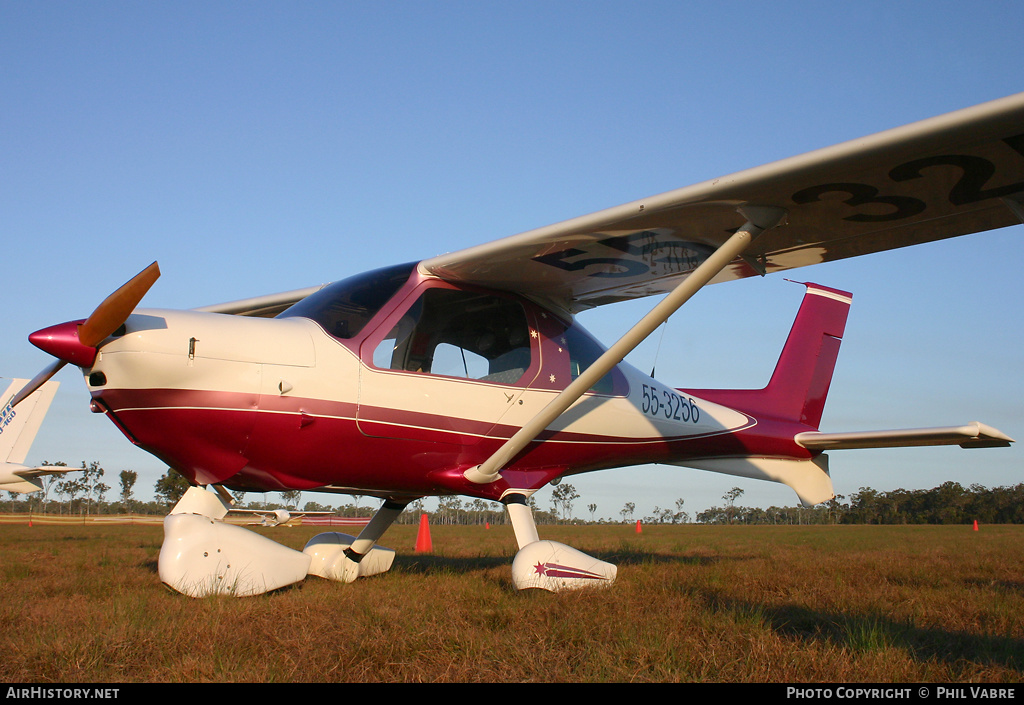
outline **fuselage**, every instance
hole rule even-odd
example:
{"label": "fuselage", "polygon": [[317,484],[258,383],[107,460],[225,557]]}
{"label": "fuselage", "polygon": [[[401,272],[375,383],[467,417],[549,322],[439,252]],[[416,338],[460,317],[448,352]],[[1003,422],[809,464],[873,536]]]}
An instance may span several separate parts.
{"label": "fuselage", "polygon": [[342,282],[273,319],[187,311],[138,310],[127,319],[123,333],[104,342],[86,375],[95,411],[106,413],[131,440],[196,482],[252,491],[315,490],[360,493],[399,498],[456,492],[496,500],[510,490],[533,490],[562,475],[653,462],[682,463],[688,459],[762,455],[804,457],[811,455],[794,443],[795,424],[754,416],[662,384],[624,363],[614,369],[508,466],[499,481],[479,486],[464,479],[463,471],[482,462],[604,351],[571,317],[508,293],[458,287],[410,269],[393,268],[381,274]]}

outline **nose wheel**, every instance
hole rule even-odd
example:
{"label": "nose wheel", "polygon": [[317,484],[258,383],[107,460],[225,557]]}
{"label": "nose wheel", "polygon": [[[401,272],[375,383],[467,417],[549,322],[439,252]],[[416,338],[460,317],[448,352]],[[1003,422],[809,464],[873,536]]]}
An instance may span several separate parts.
{"label": "nose wheel", "polygon": [[392,566],[395,551],[374,544],[407,505],[386,501],[357,538],[334,532],[321,533],[310,540],[302,551],[297,551],[242,527],[223,521],[231,506],[224,498],[200,487],[191,487],[164,520],[164,539],[159,556],[158,567],[161,581],[177,592],[193,597],[221,594],[240,596],[257,595],[297,583],[312,575],[341,582],[352,582],[356,579],[388,571]]}

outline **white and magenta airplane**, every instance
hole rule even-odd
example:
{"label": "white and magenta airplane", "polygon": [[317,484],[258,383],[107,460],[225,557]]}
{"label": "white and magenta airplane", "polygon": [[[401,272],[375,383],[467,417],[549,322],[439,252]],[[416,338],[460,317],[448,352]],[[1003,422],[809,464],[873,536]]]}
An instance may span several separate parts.
{"label": "white and magenta airplane", "polygon": [[[834,497],[825,450],[947,444],[975,447],[1007,446],[1013,439],[984,424],[896,431],[832,433],[818,430],[852,295],[810,283],[768,386],[755,390],[684,389],[652,379],[622,359],[703,286],[1018,224],[1024,221],[1024,93],[457,252],[353,276],[333,284],[186,311],[135,308],[159,275],[156,262],[114,293],[87,318],[33,332],[29,340],[57,358],[14,398],[19,404],[67,362],[82,368],[94,412],[107,415],[129,440],[182,473],[195,485],[167,516],[159,564],[161,580],[186,595],[262,593],[317,575],[345,582],[391,569],[394,552],[375,544],[408,503],[424,496],[455,494],[501,502],[507,508],[519,547],[512,568],[515,587],[555,590],[611,583],[617,568],[564,545],[540,539],[527,500],[544,485],[577,473],[648,463],[672,464],[787,484],[806,506]],[[262,492],[294,490],[370,495],[384,500],[379,511],[359,535],[323,533],[298,552],[223,520],[231,505],[226,489]],[[622,339],[605,349],[573,319],[580,310],[649,295],[664,296]]]}

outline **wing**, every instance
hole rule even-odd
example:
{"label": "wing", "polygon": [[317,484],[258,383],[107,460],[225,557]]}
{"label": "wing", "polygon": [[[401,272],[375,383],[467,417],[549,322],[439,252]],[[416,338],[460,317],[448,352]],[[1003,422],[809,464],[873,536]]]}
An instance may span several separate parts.
{"label": "wing", "polygon": [[197,311],[261,317],[273,317],[284,311],[290,306],[322,288],[323,285],[319,285],[291,291],[267,295],[207,306],[195,309]]}
{"label": "wing", "polygon": [[763,235],[713,281],[724,281],[882,251],[1017,224],[1024,221],[1024,93],[599,212],[486,244],[425,260],[420,269],[444,279],[512,290],[577,311],[615,301],[668,292],[745,221],[735,210],[742,205],[777,206],[788,211],[784,223]]}

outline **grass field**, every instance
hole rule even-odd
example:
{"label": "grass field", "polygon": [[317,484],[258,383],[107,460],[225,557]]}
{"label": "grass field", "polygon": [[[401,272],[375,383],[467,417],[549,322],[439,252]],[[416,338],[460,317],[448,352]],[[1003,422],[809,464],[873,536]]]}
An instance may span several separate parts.
{"label": "grass field", "polygon": [[[633,526],[541,526],[541,537],[562,541],[619,566],[619,581],[609,589],[556,594],[534,591],[518,593],[511,587],[510,566],[515,546],[510,527],[432,527],[433,555],[414,554],[416,526],[393,526],[382,543],[399,551],[391,573],[347,585],[311,578],[300,586],[253,598],[188,599],[161,587],[156,570],[163,529],[151,526],[0,526],[0,634],[4,682],[303,682],[336,681],[463,682],[961,682],[1016,683],[1024,681],[1024,526],[902,526],[734,527],[687,525],[646,527],[637,535]],[[319,528],[299,527],[258,530],[299,549]]]}

